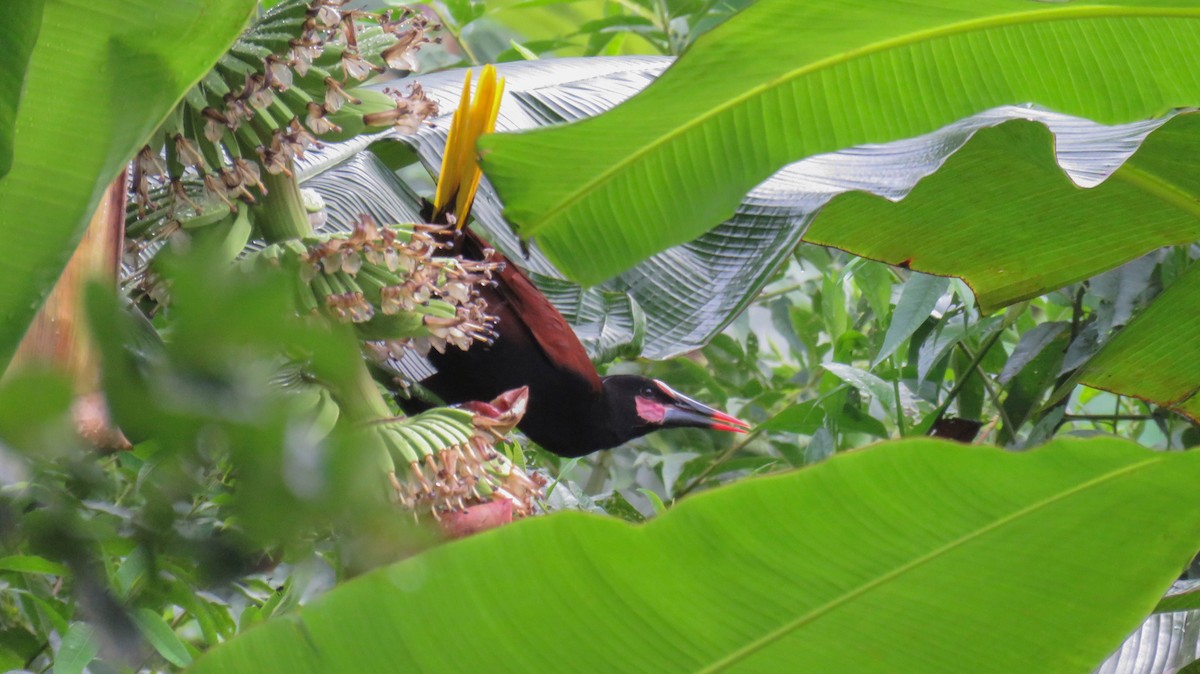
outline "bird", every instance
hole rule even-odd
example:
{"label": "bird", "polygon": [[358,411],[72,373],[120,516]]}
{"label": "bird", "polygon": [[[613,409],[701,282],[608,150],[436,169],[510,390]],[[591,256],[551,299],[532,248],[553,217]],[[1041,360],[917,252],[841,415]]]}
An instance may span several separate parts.
{"label": "bird", "polygon": [[482,174],[475,148],[478,137],[494,130],[504,84],[491,64],[482,68],[475,96],[471,98],[471,70],[467,71],[459,105],[452,119],[428,221],[446,226],[448,253],[475,260],[489,259],[502,264],[492,283],[479,291],[496,323],[494,340],[461,350],[452,345],[427,356],[437,372],[419,383],[449,404],[493,400],[507,391],[529,387],[525,413],[518,426],[527,437],[551,453],[565,457],[577,457],[619,446],[630,440],[663,428],[696,427],[739,433],[748,433],[748,423],[683,395],[660,380],[634,375],[600,376],[579,339],[565,318],[518,267],[465,226]]}

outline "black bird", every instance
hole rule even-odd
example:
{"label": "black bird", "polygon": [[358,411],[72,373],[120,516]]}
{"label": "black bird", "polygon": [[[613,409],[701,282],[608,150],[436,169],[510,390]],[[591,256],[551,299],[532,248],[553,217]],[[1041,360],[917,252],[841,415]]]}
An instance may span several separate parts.
{"label": "black bird", "polygon": [[[428,357],[438,372],[420,383],[450,404],[491,400],[505,391],[529,386],[527,409],[518,427],[537,444],[560,456],[575,457],[606,449],[662,428],[697,427],[745,433],[749,424],[688,398],[658,380],[632,375],[599,376],[585,349],[563,316],[517,267],[494,251],[490,258],[505,263],[493,286],[480,290],[489,312],[498,319],[495,328],[498,335],[490,345],[476,344],[465,352],[449,345],[443,353],[431,352]],[[473,104],[470,99],[471,74],[468,70],[461,101],[451,126],[432,210],[431,222],[456,226],[450,252],[471,259],[483,259],[490,246],[464,227],[481,175],[474,146],[480,134],[493,132],[504,80],[497,82],[494,68],[487,66],[482,72]]]}

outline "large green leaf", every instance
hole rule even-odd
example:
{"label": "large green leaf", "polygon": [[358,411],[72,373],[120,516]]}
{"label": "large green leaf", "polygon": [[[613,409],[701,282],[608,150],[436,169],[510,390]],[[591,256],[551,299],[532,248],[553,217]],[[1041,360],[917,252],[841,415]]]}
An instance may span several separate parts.
{"label": "large green leaf", "polygon": [[30,58],[24,97],[16,120],[12,171],[0,180],[0,306],[0,369],[5,365],[41,301],[61,271],[103,191],[184,92],[208,70],[245,25],[256,3],[250,0],[47,0],[39,39]]}
{"label": "large green leaf", "polygon": [[899,203],[861,192],[840,195],[821,211],[804,236],[805,241],[846,249],[856,254],[934,274],[960,276],[973,288],[980,306],[989,311],[1090,277],[1163,246],[1200,240],[1200,179],[1190,158],[1200,153],[1200,115],[1181,115],[1150,135],[1134,155],[1100,185],[1082,191],[1060,168],[1054,157],[1056,139],[1041,123],[1013,122],[980,131],[937,172],[920,183]]}
{"label": "large green leaf", "polygon": [[1197,337],[1200,332],[1200,265],[1193,264],[1191,268],[1118,334],[1082,369],[1081,376],[1082,382],[1094,387],[1136,396],[1174,410],[1200,423],[1200,341]]}
{"label": "large green leaf", "polygon": [[850,5],[839,0],[762,0],[706,35],[646,91],[607,114],[577,124],[518,135],[499,134],[482,139],[486,171],[505,199],[507,215],[568,275],[585,283],[598,283],[658,251],[696,237],[733,213],[743,194],[790,161],[851,146],[916,136],[997,105],[1034,102],[1059,111],[1111,123],[1153,117],[1175,107],[1200,104],[1200,75],[1190,64],[1200,44],[1200,8],[1188,0],[1130,0],[1119,3],[1016,3],[1011,0],[923,0],[907,3],[899,13],[890,0],[868,0]]}
{"label": "large green leaf", "polygon": [[[534,244],[525,252],[502,215],[496,194],[485,180],[472,213],[489,240],[528,271],[574,325],[595,359],[617,352],[630,353],[640,340],[644,356],[661,359],[700,347],[745,308],[796,244],[809,213],[829,196],[815,202],[810,195],[811,183],[783,178],[748,196],[735,216],[702,237],[652,257],[596,288],[583,289],[566,281]],[[598,114],[647,85],[671,60],[664,58],[629,57],[621,58],[568,59],[502,64],[498,67],[507,84],[499,124],[504,129],[529,128]],[[381,157],[390,158],[392,150],[376,136],[333,145],[309,154],[303,165],[304,185],[320,192],[329,206],[330,227],[348,229],[364,211],[380,220],[401,222],[420,217],[417,194],[370,154],[353,155],[368,146]],[[413,147],[431,171],[439,166],[450,114],[457,106],[464,71],[456,70],[416,78],[446,114],[411,135],[385,134],[381,137]],[[645,312],[644,338],[635,333],[637,307]],[[604,313],[582,310],[589,307],[604,307]]]}
{"label": "large green leaf", "polygon": [[[1004,278],[1007,295],[989,270],[944,264],[945,272],[963,274],[995,304],[1004,304],[1014,292],[1092,273],[1125,259],[1116,248],[1105,249],[1099,261],[1071,254],[1070,227],[1049,228],[1038,208],[1012,196],[1027,192],[1042,199],[1086,205],[1093,192],[1081,192],[1061,175],[1065,170],[1076,184],[1092,186],[1102,181],[1168,119],[1160,119],[1114,127],[1035,109],[1007,106],[968,117],[922,137],[821,155],[789,166],[749,193],[733,217],[693,241],[653,256],[594,288],[573,290],[535,244],[524,251],[501,213],[499,200],[485,179],[473,212],[489,240],[530,271],[553,300],[569,299],[559,308],[571,315],[579,302],[611,311],[602,328],[623,350],[634,344],[632,306],[641,306],[646,316],[643,355],[663,358],[700,347],[745,307],[799,240],[807,224],[829,200],[846,191],[864,191],[898,201],[964,145],[974,159],[955,159],[937,179],[938,189],[923,189],[924,208],[914,216],[954,217],[955,229],[942,233],[957,241],[973,222],[939,206],[941,196],[977,210],[997,209],[1012,217],[1003,231],[1020,226],[1026,242],[1033,232],[1055,231],[1058,235],[1038,241],[1038,257],[1053,260],[1047,268],[1028,268],[1032,278]],[[646,85],[670,62],[667,58],[557,59],[499,66],[509,85],[499,124],[502,129],[521,129],[590,117],[612,107]],[[420,201],[410,188],[369,155],[346,160],[375,141],[372,149],[396,165],[393,152],[374,137],[333,145],[311,155],[303,173],[329,203],[331,225],[346,229],[365,211],[382,220],[401,221],[418,217]],[[1115,190],[1128,201],[1117,203],[1119,212],[1167,211],[1178,228],[1156,225],[1157,240],[1185,240],[1195,223],[1169,208],[1167,181],[1183,190],[1193,178],[1186,171],[1188,153],[1171,151],[1195,143],[1188,121],[1155,132],[1136,164],[1149,171],[1143,184],[1159,188]],[[987,151],[970,140],[975,132],[1015,119],[1035,119],[1053,131],[1056,156],[1062,171],[1050,162],[1051,148],[1034,130],[1019,157]],[[891,227],[891,203],[855,196],[869,233],[897,246],[938,246],[940,237],[910,238],[903,227]],[[386,139],[410,145],[432,171],[440,164],[449,113],[411,135],[385,134]],[[462,78],[461,69],[417,78],[444,110],[456,109]],[[854,237],[838,237],[839,227],[848,217],[821,218],[815,226],[836,244],[861,253]],[[572,323],[585,337],[601,329],[590,315]],[[1109,224],[1113,217],[1104,206],[1082,209]],[[1042,183],[1023,173],[1032,163],[1042,167]],[[1083,220],[1073,210],[1051,205],[1075,224]],[[965,237],[973,256],[975,229]],[[614,293],[628,295],[628,302],[611,302]],[[990,159],[998,162],[996,171],[982,164]],[[1121,221],[1114,231],[1134,231]],[[906,257],[877,255],[901,263]]]}
{"label": "large green leaf", "polygon": [[689,671],[940,672],[1024,672],[1085,672],[1115,648],[1149,611],[1195,550],[1200,532],[1200,503],[1192,496],[1200,471],[1200,455],[1151,453],[1122,440],[1061,440],[1033,452],[1019,453],[914,439],[838,456],[819,466],[783,476],[748,481],[689,499],[643,527],[574,512],[534,519],[433,550],[345,584],[288,619],[272,621],[209,652],[192,670],[197,673],[248,671],[331,672],[398,671]]}
{"label": "large green leaf", "polygon": [[4,176],[11,167],[13,150],[13,135],[17,111],[23,92],[27,65],[41,26],[44,0],[25,0],[9,7],[0,15],[0,41],[5,47],[0,53],[0,179]]}

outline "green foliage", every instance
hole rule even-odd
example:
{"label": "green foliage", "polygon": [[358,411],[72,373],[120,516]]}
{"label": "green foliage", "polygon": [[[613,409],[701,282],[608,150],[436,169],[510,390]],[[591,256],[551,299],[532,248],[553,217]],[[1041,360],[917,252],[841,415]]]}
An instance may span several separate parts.
{"label": "green foliage", "polygon": [[44,0],[32,0],[18,4],[0,18],[0,40],[6,47],[0,59],[0,179],[11,169],[14,149],[13,144],[17,111],[23,94],[28,62],[41,27]]}
{"label": "green foliage", "polygon": [[[133,450],[104,456],[86,448],[73,436],[68,415],[69,391],[60,380],[30,374],[8,381],[0,393],[0,436],[5,438],[3,462],[12,475],[0,495],[6,557],[0,559],[0,576],[16,594],[3,615],[0,644],[24,664],[54,662],[54,668],[81,668],[97,654],[96,643],[118,643],[124,652],[103,656],[110,664],[155,669],[184,666],[199,653],[244,628],[294,607],[308,586],[394,559],[397,550],[420,548],[428,538],[408,519],[395,517],[380,467],[391,461],[378,437],[351,424],[330,422],[322,410],[338,409],[321,391],[344,390],[359,354],[352,336],[291,314],[291,280],[281,271],[233,269],[219,259],[202,253],[161,263],[160,272],[170,286],[173,302],[154,322],[166,339],[97,287],[89,296],[89,307],[104,360],[105,388],[115,419],[136,444]],[[65,635],[58,651],[51,651],[48,636]]]}
{"label": "green foliage", "polygon": [[449,48],[423,56],[423,63],[440,67],[535,59],[551,56],[587,56],[654,53],[678,55],[699,36],[750,4],[747,0],[634,0],[626,2],[607,0],[494,0],[487,2],[476,0],[447,0],[432,4],[455,42]]}
{"label": "green foliage", "polygon": [[[581,667],[618,671],[748,668],[876,671],[1088,671],[1145,615],[1198,546],[1192,453],[1151,452],[1111,438],[1083,442],[1059,436],[1119,436],[1160,451],[1200,445],[1195,406],[1195,214],[1191,162],[1197,118],[1182,114],[1154,132],[1130,162],[1099,188],[1078,191],[1052,162],[1044,127],[1018,121],[980,132],[899,205],[859,193],[836,198],[806,236],[901,268],[812,244],[770,252],[786,264],[752,270],[770,284],[726,330],[687,356],[657,363],[636,358],[656,325],[627,285],[589,294],[566,282],[540,278],[609,373],[642,372],[757,424],[746,436],[687,429],[655,434],[614,451],[568,461],[519,444],[478,451],[479,428],[470,412],[442,409],[399,421],[363,370],[359,339],[425,339],[424,309],[446,319],[454,308],[437,298],[392,322],[330,322],[331,297],[381,302],[405,273],[375,260],[363,282],[353,255],[320,264],[300,258],[338,252],[352,234],[277,245],[230,266],[250,237],[278,240],[311,233],[294,179],[268,170],[269,196],[242,175],[244,193],[200,186],[232,157],[247,159],[278,130],[261,117],[207,145],[199,163],[166,167],[200,208],[168,207],[147,182],[147,214],[130,214],[131,235],[167,246],[138,276],[132,305],[96,287],[87,296],[109,407],[134,449],[104,456],[89,449],[72,433],[72,385],[47,372],[7,377],[0,386],[0,668],[42,671],[355,671]],[[538,235],[573,270],[596,277],[644,253],[629,238],[691,235],[647,220],[658,208],[705,230],[746,186],[784,161],[849,143],[905,137],[997,102],[1035,100],[1110,121],[1161,112],[1200,92],[1186,58],[1194,49],[1195,8],[1180,2],[1006,5],[926,0],[927,12],[897,16],[889,4],[765,1],[696,42],[740,2],[495,2],[436,3],[452,37],[424,65],[561,54],[688,50],[656,89],[608,120],[583,125],[521,177],[532,190],[582,175],[632,147],[659,173],[619,191],[574,192],[598,213],[636,212],[576,234],[547,219]],[[0,216],[0,237],[12,265],[63,258],[88,208],[76,196],[110,179],[186,85],[200,77],[201,46],[232,34],[233,16],[217,13],[202,37],[172,51],[173,87],[86,113],[120,117],[105,146],[79,136],[79,110],[58,110],[44,90],[21,105],[75,123],[38,143],[80,142],[78,163],[51,151],[36,171],[20,162],[0,182],[0,200],[71,225],[40,230]],[[433,493],[455,500],[537,484],[522,469],[550,478],[540,509],[591,511],[540,517],[447,546],[392,500],[429,512]],[[270,49],[282,49],[309,14],[286,2],[217,65],[163,129],[195,133],[204,106],[220,102]],[[755,161],[712,161],[657,143],[680,124],[681,114],[706,136],[686,148],[723,147],[730,129]],[[145,63],[98,51],[99,66],[128,68],[130,83],[92,77],[78,93],[104,100],[150,86]],[[321,91],[345,47],[330,47],[317,75],[266,108],[284,124]],[[338,111],[345,138],[366,130],[365,112],[399,108],[398,102],[365,98]],[[663,279],[625,279],[669,302],[672,284],[710,282],[705,274],[658,267]],[[915,439],[929,433],[1006,448],[1002,451]],[[754,125],[709,114],[733,100],[731,116],[753,110]],[[61,2],[47,4],[47,29],[61,37]],[[496,141],[502,154],[555,136]],[[180,151],[167,135],[149,138],[170,157]],[[57,178],[40,192],[13,177]],[[1189,608],[1195,599],[1184,594],[1158,610]],[[716,187],[675,181],[712,173]],[[807,92],[798,117],[788,87]],[[518,178],[499,176],[508,196]],[[686,172],[666,162],[690,156]]]}
{"label": "green foliage", "polygon": [[1200,268],[1194,266],[1176,280],[1153,305],[1135,319],[1082,368],[1081,380],[1097,388],[1125,393],[1149,400],[1196,420],[1200,419],[1200,399],[1196,395],[1200,372],[1197,368],[1200,361],[1194,321],[1180,318],[1195,316],[1194,309],[1200,302]]}
{"label": "green foliage", "polygon": [[[576,124],[517,135],[498,134],[481,140],[486,171],[505,201],[505,213],[524,237],[534,237],[562,272],[586,284],[595,284],[670,246],[695,238],[732,214],[745,193],[790,161],[855,145],[917,136],[993,106],[1031,102],[1109,124],[1142,119],[1197,102],[1199,85],[1188,62],[1200,41],[1200,10],[1189,3],[1154,0],[1109,5],[1029,3],[1016,7],[1009,1],[925,0],[920,11],[892,12],[888,0],[858,3],[851,8],[836,0],[796,3],[785,0],[762,0],[701,38],[687,54],[644,92],[609,113]],[[1093,82],[1128,81],[1130,87],[1111,89],[1093,86]]]}
{"label": "green foliage", "polygon": [[859,192],[842,195],[824,208],[804,237],[808,242],[841,248],[860,255],[930,273],[959,276],[971,285],[982,308],[992,311],[1090,277],[1164,246],[1190,243],[1200,238],[1200,211],[1195,205],[1200,186],[1192,170],[1177,160],[1179,153],[1190,154],[1200,141],[1200,115],[1180,115],[1152,134],[1134,155],[1102,184],[1083,191],[1055,164],[1053,138],[1041,124],[1017,121],[980,131],[934,175],[922,181],[900,204]]}
{"label": "green foliage", "polygon": [[[0,365],[6,365],[16,345],[77,242],[102,193],[188,87],[203,76],[244,27],[254,7],[254,0],[187,0],[163,5],[156,0],[64,0],[46,3],[42,17],[42,28],[30,57],[23,98],[16,120],[15,153],[11,171],[0,179],[0,272],[6,278],[0,289]],[[87,30],[76,29],[86,20]]]}
{"label": "green foliage", "polygon": [[[968,660],[978,672],[1083,672],[1119,643],[1185,563],[1200,532],[1198,506],[1180,512],[1200,472],[1197,456],[1153,453],[1119,440],[1062,440],[1023,455],[918,439],[877,446],[784,476],[748,481],[691,499],[639,528],[592,516],[552,515],[437,549],[346,584],[300,611],[296,620],[275,622],[206,655],[192,672],[258,671],[273,666],[292,672],[360,672],[402,668],[426,671],[464,671],[487,659],[503,670],[542,671],[567,663],[578,671],[722,671],[728,669],[877,672],[959,672]],[[1113,502],[1130,505],[1106,528],[1088,525],[1109,513]],[[447,649],[444,635],[460,630],[467,615],[472,636]],[[1105,565],[1079,572],[1088,559],[1105,559]],[[865,632],[871,634],[871,648],[856,648]]]}

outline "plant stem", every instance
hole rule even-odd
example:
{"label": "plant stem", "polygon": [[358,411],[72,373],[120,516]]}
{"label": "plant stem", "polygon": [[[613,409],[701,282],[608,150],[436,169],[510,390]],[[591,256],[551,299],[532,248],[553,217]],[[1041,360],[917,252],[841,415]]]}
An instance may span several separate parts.
{"label": "plant stem", "polygon": [[[986,375],[980,364],[981,358],[977,358],[973,360],[973,367],[975,371],[981,379],[1006,428],[1010,428],[1015,435],[1015,429],[1000,400],[999,392],[995,389],[994,384]],[[970,350],[960,342],[956,345],[969,357],[971,357]]]}
{"label": "plant stem", "polygon": [[761,430],[754,430],[739,442],[732,445],[711,462],[700,474],[675,494],[672,500],[678,500],[695,489],[720,465],[726,461],[752,441],[758,437],[762,432]]}
{"label": "plant stem", "polygon": [[805,284],[797,283],[775,290],[762,292],[756,299],[756,301],[761,301],[771,299],[803,288]]}
{"label": "plant stem", "polygon": [[979,353],[973,357],[972,361],[966,369],[967,376],[960,377],[941,404],[927,427],[923,426],[923,430],[927,431],[943,417],[946,411],[969,380],[969,374],[977,370],[983,358],[999,338],[1003,330],[998,329],[982,343]]}
{"label": "plant stem", "polygon": [[269,242],[276,243],[284,240],[311,237],[314,233],[303,204],[297,178],[283,174],[265,174],[262,179],[267,191],[254,211],[254,221],[265,239]]}
{"label": "plant stem", "polygon": [[1119,421],[1145,421],[1154,419],[1153,415],[1145,414],[1066,414],[1062,417],[1064,423],[1075,421],[1110,421],[1114,422]]}
{"label": "plant stem", "polygon": [[375,381],[363,360],[358,359],[355,366],[352,379],[344,386],[335,387],[332,392],[349,422],[362,422],[390,418],[394,415],[383,398]]}
{"label": "plant stem", "polygon": [[[1080,284],[1073,298],[1072,309],[1072,314],[1069,344],[1074,342],[1080,333],[1080,329],[1083,322],[1083,301],[1086,290],[1086,284]],[[1069,391],[1056,403],[1042,409],[1035,424],[1052,412],[1055,408],[1062,407],[1064,411],[1064,415],[1055,426],[1054,431],[1055,434],[1066,420],[1067,416],[1065,412],[1070,399]],[[1055,381],[1054,387],[1050,389],[1052,394],[1066,384],[1074,376],[1075,372],[1064,372]]]}
{"label": "plant stem", "polygon": [[458,26],[454,21],[448,20],[446,15],[439,9],[440,3],[430,3],[429,6],[437,16],[443,27],[453,38],[455,42],[461,49],[472,65],[479,65],[480,61],[473,51],[468,43],[462,36],[462,30],[466,26]]}
{"label": "plant stem", "polygon": [[[315,234],[304,207],[297,178],[284,174],[268,174],[262,178],[267,190],[254,213],[254,220],[263,236],[269,242],[311,237]],[[346,385],[332,387],[331,390],[349,421],[358,422],[390,418],[394,416],[366,365],[365,361],[358,359]],[[353,330],[345,326],[335,326],[336,329]]]}
{"label": "plant stem", "polygon": [[599,457],[594,464],[592,472],[584,488],[585,493],[590,495],[595,494],[603,487],[608,478],[612,461],[610,452],[604,452]]}

